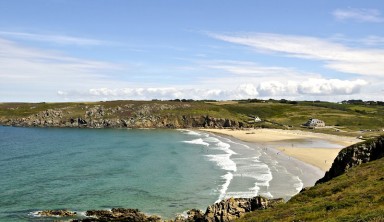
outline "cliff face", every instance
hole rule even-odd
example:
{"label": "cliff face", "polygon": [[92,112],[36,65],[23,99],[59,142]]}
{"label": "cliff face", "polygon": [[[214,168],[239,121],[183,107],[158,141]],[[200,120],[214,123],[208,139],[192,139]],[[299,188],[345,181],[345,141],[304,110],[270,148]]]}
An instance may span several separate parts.
{"label": "cliff face", "polygon": [[316,182],[316,184],[323,183],[328,181],[348,171],[352,167],[384,157],[384,135],[379,137],[350,146],[345,148],[340,151],[338,155],[335,159],[329,171],[327,171],[324,177]]}
{"label": "cliff face", "polygon": [[86,106],[76,110],[65,108],[49,109],[21,118],[14,118],[1,120],[0,124],[11,126],[40,127],[64,127],[87,128],[182,128],[201,127],[218,128],[227,127],[240,128],[244,126],[244,123],[224,118],[217,118],[206,115],[194,115],[188,114],[176,115],[172,112],[166,112],[170,110],[181,110],[189,108],[187,104],[177,105],[149,104],[140,105],[128,104],[123,106],[107,107],[100,105]]}

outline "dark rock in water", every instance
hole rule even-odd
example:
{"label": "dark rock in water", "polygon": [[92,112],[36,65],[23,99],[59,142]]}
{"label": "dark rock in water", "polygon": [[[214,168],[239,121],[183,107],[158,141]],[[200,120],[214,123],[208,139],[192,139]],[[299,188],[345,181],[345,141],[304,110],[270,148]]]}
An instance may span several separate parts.
{"label": "dark rock in water", "polygon": [[329,171],[327,171],[324,177],[316,182],[316,184],[327,182],[333,178],[338,176],[348,171],[352,167],[384,157],[384,135],[376,138],[352,145],[341,150],[338,155],[335,159]]}
{"label": "dark rock in water", "polygon": [[45,210],[37,213],[37,215],[47,217],[72,217],[77,216],[77,213],[75,212],[70,211],[66,210]]}
{"label": "dark rock in water", "polygon": [[[201,210],[195,209],[189,210],[187,213],[187,217],[179,216],[172,221],[176,222],[227,222],[232,221],[242,216],[248,212],[270,208],[277,204],[285,202],[282,198],[278,199],[269,199],[258,196],[251,198],[233,198],[227,199],[209,206],[204,214]],[[164,220],[157,216],[148,216],[136,209],[114,208],[111,210],[90,210],[86,211],[87,218],[83,218],[73,219],[72,222],[89,222],[112,221],[141,222],[160,222]],[[74,212],[66,210],[45,210],[38,213],[39,216],[54,217],[77,217],[78,215]]]}
{"label": "dark rock in water", "polygon": [[160,222],[162,218],[155,216],[147,216],[136,209],[114,208],[111,211],[107,210],[90,210],[86,212],[86,215],[91,218],[80,219],[78,220],[72,220],[75,221],[91,222],[102,221],[117,221],[138,222]]}

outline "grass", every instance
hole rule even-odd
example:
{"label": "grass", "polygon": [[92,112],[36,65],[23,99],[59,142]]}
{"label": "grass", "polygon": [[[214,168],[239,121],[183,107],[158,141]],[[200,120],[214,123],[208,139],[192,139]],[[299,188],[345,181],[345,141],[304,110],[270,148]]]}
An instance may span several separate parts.
{"label": "grass", "polygon": [[[258,116],[263,120],[267,120],[267,122],[262,122],[251,126],[259,127],[282,128],[289,126],[293,129],[308,130],[300,127],[304,123],[310,118],[317,118],[323,120],[329,126],[333,126],[343,130],[337,131],[334,129],[316,129],[315,131],[327,133],[355,136],[365,135],[370,136],[374,136],[380,134],[384,128],[384,106],[374,105],[369,105],[341,104],[326,102],[298,102],[294,104],[274,102],[257,103],[241,102],[215,102],[193,101],[184,102],[170,101],[120,101],[95,102],[81,103],[0,103],[0,121],[2,120],[27,117],[48,109],[66,109],[65,118],[84,116],[86,108],[98,105],[108,108],[124,107],[126,105],[130,105],[134,109],[146,105],[150,105],[154,107],[164,105],[172,106],[174,108],[160,110],[152,109],[151,114],[161,116],[168,115],[183,116],[181,115],[194,116],[204,116],[208,115],[217,118],[225,118],[245,122],[251,121],[250,116]],[[105,116],[109,118],[122,118],[132,114],[132,109],[125,112],[120,112],[110,115]],[[365,130],[363,133],[359,130]]]}
{"label": "grass", "polygon": [[384,221],[384,158],[357,166],[346,173],[326,183],[315,186],[295,196],[285,204],[278,205],[274,208],[250,213],[236,221],[240,222],[261,221]]}

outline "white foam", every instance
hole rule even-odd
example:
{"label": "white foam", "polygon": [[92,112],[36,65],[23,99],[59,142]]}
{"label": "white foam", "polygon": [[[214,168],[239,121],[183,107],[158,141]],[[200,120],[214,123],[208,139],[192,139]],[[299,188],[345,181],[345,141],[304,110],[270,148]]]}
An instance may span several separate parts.
{"label": "white foam", "polygon": [[42,217],[41,212],[43,211],[32,211],[34,212],[30,212],[29,211],[28,216],[37,217]]}
{"label": "white foam", "polygon": [[219,199],[214,203],[217,203],[224,199],[226,195],[226,192],[232,179],[233,179],[233,174],[229,172],[228,173],[222,176],[222,178],[226,180],[224,184],[223,184],[221,189],[220,190],[220,194]]}
{"label": "white foam", "polygon": [[236,172],[237,171],[237,167],[235,162],[234,161],[230,159],[231,154],[218,154],[214,155],[205,155],[208,159],[210,161],[216,162],[217,165],[221,168],[225,170],[230,171]]}
{"label": "white foam", "polygon": [[256,156],[252,157],[252,161],[255,162],[260,163],[258,162],[262,162],[259,160],[260,155],[261,156],[260,152],[258,156]]}
{"label": "white foam", "polygon": [[[57,215],[47,216],[40,214],[44,211],[32,211],[34,212],[30,212],[29,211],[28,216],[35,217],[53,217],[58,218],[62,216]],[[86,211],[71,211],[73,212],[77,215],[75,216],[85,217],[89,217],[86,215]],[[111,209],[108,210],[111,211]]]}
{"label": "white foam", "polygon": [[293,177],[299,182],[294,183],[294,186],[297,191],[298,194],[301,190],[302,190],[304,185],[301,179],[297,176]]}
{"label": "white foam", "polygon": [[[273,179],[273,177],[271,173],[272,172],[268,172],[268,173],[261,174],[257,174],[255,178],[258,180],[263,181],[263,185],[264,184],[267,184],[264,186],[269,186],[269,182]],[[259,182],[259,184],[262,184],[262,183]]]}
{"label": "white foam", "polygon": [[198,132],[190,130],[181,129],[177,130],[180,131],[184,133],[184,134],[196,136],[202,136],[202,134]]}
{"label": "white foam", "polygon": [[251,149],[249,146],[241,143],[239,143],[229,140],[228,142],[238,145],[242,146],[247,149]]}
{"label": "white foam", "polygon": [[205,140],[203,141],[215,143],[220,142],[222,142],[220,140],[214,137],[208,137],[203,139]]}
{"label": "white foam", "polygon": [[51,217],[58,218],[62,216],[56,215],[47,216],[40,214],[44,211],[35,211],[28,213],[28,216],[40,218],[38,217]]}
{"label": "white foam", "polygon": [[77,215],[78,215],[82,217],[87,217],[86,212],[87,211],[77,211]]}
{"label": "white foam", "polygon": [[202,138],[198,138],[200,139],[197,139],[189,141],[181,141],[185,143],[200,145],[203,145],[208,147],[209,145],[209,143],[205,142],[204,142]]}
{"label": "white foam", "polygon": [[246,191],[232,192],[227,192],[225,195],[224,199],[231,198],[231,197],[236,198],[251,198],[257,196],[257,192],[255,195],[255,192],[250,189],[250,191]]}
{"label": "white foam", "polygon": [[256,183],[255,186],[249,189],[251,191],[254,193],[254,196],[257,196],[260,189],[260,188]]}
{"label": "white foam", "polygon": [[238,154],[229,148],[231,147],[230,144],[222,142],[223,141],[220,141],[214,144],[216,145],[211,148],[223,151],[228,154]]}

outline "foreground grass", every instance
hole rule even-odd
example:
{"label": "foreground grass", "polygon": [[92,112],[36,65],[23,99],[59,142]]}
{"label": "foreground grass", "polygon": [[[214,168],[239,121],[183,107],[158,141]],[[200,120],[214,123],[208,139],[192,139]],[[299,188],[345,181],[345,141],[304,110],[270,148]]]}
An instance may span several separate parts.
{"label": "foreground grass", "polygon": [[384,221],[384,158],[379,159],[353,168],[345,174],[341,175],[326,183],[315,186],[295,196],[285,204],[282,204],[272,209],[257,211],[247,214],[237,222],[264,221],[357,221]]}

